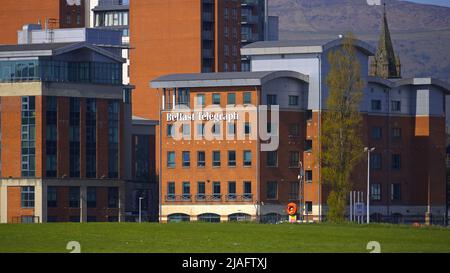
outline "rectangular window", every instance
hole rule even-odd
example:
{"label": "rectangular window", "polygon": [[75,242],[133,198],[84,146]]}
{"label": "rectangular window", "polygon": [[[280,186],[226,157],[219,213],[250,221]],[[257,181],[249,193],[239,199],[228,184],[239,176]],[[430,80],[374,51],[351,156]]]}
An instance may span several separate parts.
{"label": "rectangular window", "polygon": [[229,200],[233,200],[236,199],[236,182],[232,181],[228,182],[228,198]]}
{"label": "rectangular window", "polygon": [[182,186],[183,194],[183,200],[190,200],[191,198],[190,186],[190,182],[183,182]]}
{"label": "rectangular window", "polygon": [[311,183],[313,180],[313,171],[311,170],[306,170],[305,173],[305,180],[307,183]]}
{"label": "rectangular window", "polygon": [[289,153],[289,167],[292,168],[298,168],[299,166],[300,157],[300,153],[297,151],[292,151],[290,152]]}
{"label": "rectangular window", "polygon": [[371,138],[374,140],[380,140],[382,137],[382,128],[380,127],[372,127],[371,134]]}
{"label": "rectangular window", "polygon": [[46,166],[46,177],[57,177],[57,137],[58,139],[57,132],[57,97],[52,96],[48,96],[46,99]]}
{"label": "rectangular window", "polygon": [[47,187],[47,207],[52,208],[58,207],[57,206],[57,187],[54,187],[51,186]]}
{"label": "rectangular window", "polygon": [[277,151],[270,151],[268,152],[267,153],[267,167],[277,167],[278,163],[278,155]]}
{"label": "rectangular window", "polygon": [[69,173],[70,177],[80,177],[80,98],[70,98],[69,105],[69,159],[70,171]]}
{"label": "rectangular window", "polygon": [[290,189],[289,196],[289,200],[294,201],[299,200],[299,184],[296,180],[296,182],[290,182]]}
{"label": "rectangular window", "polygon": [[212,128],[212,131],[214,135],[220,135],[221,133],[221,127],[222,123],[218,122],[216,124],[215,122]]}
{"label": "rectangular window", "polygon": [[380,170],[382,165],[382,161],[381,154],[377,153],[372,153],[370,156],[370,165],[371,169],[376,170]]}
{"label": "rectangular window", "polygon": [[189,167],[190,167],[190,152],[188,151],[183,151],[182,154],[183,161],[182,166],[186,168]]}
{"label": "rectangular window", "polygon": [[396,100],[392,100],[391,103],[391,110],[396,112],[400,112],[401,110],[401,101]]}
{"label": "rectangular window", "polygon": [[312,214],[313,212],[313,203],[310,201],[306,201],[305,204],[305,210],[307,214]]}
{"label": "rectangular window", "polygon": [[231,167],[236,167],[236,151],[228,151],[228,166]]}
{"label": "rectangular window", "polygon": [[200,200],[204,200],[205,198],[206,189],[205,188],[205,182],[202,181],[197,183],[197,199]]}
{"label": "rectangular window", "polygon": [[251,133],[251,126],[249,122],[246,122],[244,125],[244,129],[245,135],[250,135]]}
{"label": "rectangular window", "polygon": [[228,105],[235,105],[236,103],[236,94],[234,93],[228,93],[227,98],[228,101],[227,102]]}
{"label": "rectangular window", "polygon": [[220,182],[216,181],[217,182],[213,182],[213,195],[214,199],[219,200],[221,199],[221,187]]}
{"label": "rectangular window", "polygon": [[108,178],[118,178],[119,174],[119,118],[120,106],[118,100],[108,101]]}
{"label": "rectangular window", "polygon": [[393,201],[397,201],[401,200],[401,184],[397,183],[393,183],[395,184],[391,184],[391,200]]}
{"label": "rectangular window", "polygon": [[300,135],[299,128],[299,124],[295,123],[291,123],[293,124],[289,124],[289,135],[292,136],[296,136],[296,137]]}
{"label": "rectangular window", "polygon": [[251,104],[251,94],[252,96],[251,92],[244,92],[243,95],[243,104]]}
{"label": "rectangular window", "polygon": [[213,151],[213,167],[219,167],[221,166],[220,151]]}
{"label": "rectangular window", "polygon": [[299,104],[299,98],[298,96],[294,96],[290,95],[289,98],[289,106],[298,106]]}
{"label": "rectangular window", "polygon": [[197,156],[197,166],[200,167],[205,167],[206,165],[206,156],[204,151],[198,151]]}
{"label": "rectangular window", "polygon": [[119,202],[119,188],[117,187],[109,187],[108,190],[108,208],[118,208]]}
{"label": "rectangular window", "polygon": [[370,185],[371,193],[371,200],[376,201],[380,201],[381,199],[381,185],[379,184],[372,184]]}
{"label": "rectangular window", "polygon": [[313,140],[309,139],[308,138],[305,142],[305,151],[307,152],[311,152],[313,148]]}
{"label": "rectangular window", "polygon": [[252,197],[252,191],[251,182],[249,181],[244,181],[244,199],[251,199]]}
{"label": "rectangular window", "polygon": [[185,138],[189,138],[191,135],[191,125],[189,124],[183,124],[182,127],[182,133]]}
{"label": "rectangular window", "polygon": [[97,206],[97,188],[95,187],[87,187],[87,207],[90,208],[96,208]]}
{"label": "rectangular window", "polygon": [[197,101],[196,102],[198,106],[204,106],[206,105],[205,96],[204,94],[197,94],[196,97]]}
{"label": "rectangular window", "polygon": [[234,136],[236,132],[236,123],[234,122],[228,122],[227,125],[227,135],[230,136]]}
{"label": "rectangular window", "polygon": [[34,208],[35,204],[35,190],[34,186],[23,186],[25,187],[21,187],[21,207],[24,208]]}
{"label": "rectangular window", "polygon": [[381,100],[371,100],[371,107],[372,111],[381,111]]}
{"label": "rectangular window", "polygon": [[176,164],[175,166],[175,152],[171,151],[169,152],[167,152],[167,167],[170,168],[175,168]]}
{"label": "rectangular window", "polygon": [[395,127],[396,128],[392,128],[392,138],[395,140],[400,140],[402,136],[402,133],[401,128]]}
{"label": "rectangular window", "polygon": [[307,110],[306,113],[306,121],[312,121],[313,117],[313,111],[311,110]]}
{"label": "rectangular window", "polygon": [[35,110],[35,97],[24,96],[20,99],[22,99],[22,104],[21,135],[21,173],[23,177],[34,177],[36,169],[35,163],[35,157],[36,153],[35,148],[35,137],[36,133],[35,122],[36,115]]}
{"label": "rectangular window", "polygon": [[252,152],[247,150],[243,152],[243,165],[244,167],[248,167],[252,166]]}
{"label": "rectangular window", "polygon": [[276,200],[278,197],[278,185],[277,181],[268,181],[267,184],[267,199],[272,200]]}
{"label": "rectangular window", "polygon": [[268,94],[267,97],[267,105],[277,105],[277,95],[272,94]]}
{"label": "rectangular window", "polygon": [[72,208],[79,208],[80,206],[80,188],[78,187],[70,187],[69,190],[69,207]]}
{"label": "rectangular window", "polygon": [[393,154],[392,157],[392,166],[391,166],[393,170],[400,170],[401,166],[401,155],[399,154]]}
{"label": "rectangular window", "polygon": [[214,105],[220,105],[221,101],[221,95],[218,93],[214,93],[212,96],[212,101]]}
{"label": "rectangular window", "polygon": [[197,124],[197,136],[201,137],[204,136],[205,130],[205,124],[201,123],[203,124]]}
{"label": "rectangular window", "polygon": [[168,182],[167,185],[167,200],[175,200],[175,182]]}
{"label": "rectangular window", "polygon": [[168,138],[173,138],[174,134],[173,131],[174,127],[173,129],[173,124],[167,124],[167,132],[166,134]]}
{"label": "rectangular window", "polygon": [[97,137],[96,136],[96,131],[97,119],[96,121],[97,112],[96,99],[86,99],[86,158],[86,178],[96,178],[96,141]]}

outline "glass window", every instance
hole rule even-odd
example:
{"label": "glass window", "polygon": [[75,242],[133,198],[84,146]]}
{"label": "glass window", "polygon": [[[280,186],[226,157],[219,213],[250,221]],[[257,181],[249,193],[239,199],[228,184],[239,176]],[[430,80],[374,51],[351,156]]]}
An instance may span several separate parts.
{"label": "glass window", "polygon": [[243,103],[246,104],[251,104],[251,94],[252,96],[251,92],[244,92],[243,97]]}
{"label": "glass window", "polygon": [[197,135],[200,137],[204,136],[205,130],[205,124],[201,123],[203,124],[197,124]]}
{"label": "glass window", "polygon": [[401,110],[401,101],[393,100],[391,102],[391,107],[392,111],[400,112]]}
{"label": "glass window", "polygon": [[395,170],[399,170],[401,167],[401,155],[399,154],[393,154],[392,157],[392,169]]}
{"label": "glass window", "polygon": [[167,137],[172,138],[174,135],[173,131],[174,129],[173,124],[167,124]]}
{"label": "glass window", "polygon": [[289,98],[289,106],[298,106],[299,104],[299,98],[298,96],[294,96],[290,95]]}
{"label": "glass window", "polygon": [[197,97],[197,106],[204,106],[206,105],[205,96],[204,94],[197,94],[196,99]]}
{"label": "glass window", "polygon": [[108,178],[118,178],[119,174],[119,118],[120,106],[118,101],[114,100],[108,102]]}
{"label": "glass window", "polygon": [[252,166],[252,152],[247,150],[243,152],[244,156],[243,157],[244,160],[243,165],[246,167]]}
{"label": "glass window", "polygon": [[69,159],[70,171],[69,173],[70,177],[80,177],[80,102],[79,98],[70,98],[69,105]]}
{"label": "glass window", "polygon": [[293,201],[299,200],[299,184],[296,180],[295,182],[290,182],[290,189],[289,196],[289,200],[295,200]]}
{"label": "glass window", "polygon": [[278,192],[278,183],[275,181],[268,181],[267,184],[267,199],[274,200],[278,199],[277,198]]}
{"label": "glass window", "polygon": [[213,134],[216,135],[220,135],[221,133],[221,127],[222,123],[218,122],[216,124],[215,122],[212,128]]}
{"label": "glass window", "polygon": [[200,167],[205,167],[206,165],[206,156],[204,151],[198,151],[197,156],[197,166]]}
{"label": "glass window", "polygon": [[311,152],[313,147],[313,141],[311,139],[307,139],[305,142],[305,151],[307,152]]}
{"label": "glass window", "polygon": [[236,165],[236,151],[228,151],[228,166],[231,167],[235,167]]}
{"label": "glass window", "polygon": [[109,188],[108,189],[108,208],[118,208],[119,202],[118,203],[119,197],[119,191],[118,187],[111,187]]}
{"label": "glass window", "polygon": [[270,151],[268,152],[267,153],[267,167],[276,167],[278,163],[278,155],[277,151]]}
{"label": "glass window", "polygon": [[220,167],[221,165],[220,151],[213,151],[213,167]]}
{"label": "glass window", "polygon": [[23,186],[25,187],[21,187],[21,207],[24,208],[34,208],[35,204],[35,190],[34,186]]}
{"label": "glass window", "polygon": [[313,118],[313,111],[311,110],[307,110],[306,113],[306,119],[307,121],[311,121]]}
{"label": "glass window", "polygon": [[309,183],[312,182],[313,178],[313,171],[311,170],[306,170],[305,173],[305,181]]}
{"label": "glass window", "polygon": [[295,123],[291,123],[293,124],[289,124],[289,135],[292,136],[298,136],[300,135],[299,128],[299,124]]}
{"label": "glass window", "polygon": [[50,209],[51,208],[57,207],[57,187],[50,186],[48,187],[47,188],[47,205]]}
{"label": "glass window", "polygon": [[221,197],[221,187],[220,182],[216,181],[217,182],[213,182],[213,195],[215,199],[216,197],[216,199]]}
{"label": "glass window", "polygon": [[381,199],[381,185],[379,184],[372,184],[370,185],[371,193],[371,200],[376,201],[382,200]]}
{"label": "glass window", "polygon": [[228,182],[228,198],[231,199],[235,199],[236,197],[236,182],[232,181]]}
{"label": "glass window", "polygon": [[307,214],[312,214],[313,212],[313,203],[310,201],[306,201],[305,204],[305,210]]}
{"label": "glass window", "polygon": [[398,140],[401,139],[402,133],[401,128],[395,127],[396,128],[392,128],[392,137],[394,140]]}
{"label": "glass window", "polygon": [[236,103],[236,94],[234,93],[228,93],[227,98],[228,101],[227,102],[228,105],[235,105]]}
{"label": "glass window", "polygon": [[182,186],[183,194],[183,199],[186,200],[191,199],[190,186],[190,182],[183,182]]}
{"label": "glass window", "polygon": [[289,167],[292,168],[298,168],[299,166],[300,157],[300,153],[297,151],[291,151],[289,154]]}
{"label": "glass window", "polygon": [[[23,177],[35,177],[35,143],[35,137],[36,133],[35,122],[35,97],[25,96],[21,98],[22,102],[21,136],[21,173]],[[50,147],[50,151],[56,153],[52,148],[56,149],[54,146]]]}
{"label": "glass window", "polygon": [[377,170],[381,169],[381,160],[382,162],[381,154],[377,153],[371,153],[370,156],[370,165],[371,169]]}
{"label": "glass window", "polygon": [[169,152],[167,152],[167,167],[171,168],[175,168],[175,152],[171,151]]}
{"label": "glass window", "polygon": [[174,200],[175,198],[175,182],[168,182],[167,185],[167,199],[170,200]]}
{"label": "glass window", "polygon": [[252,134],[251,133],[251,126],[249,122],[246,122],[244,125],[244,131],[246,135]]}
{"label": "glass window", "polygon": [[236,132],[236,123],[234,122],[228,122],[227,125],[227,135],[232,136],[234,136]]}
{"label": "glass window", "polygon": [[393,183],[395,184],[391,184],[391,200],[393,201],[397,201],[401,200],[401,184],[397,183]]}
{"label": "glass window", "polygon": [[372,127],[371,135],[372,139],[377,140],[381,139],[382,137],[382,128],[380,127]]}
{"label": "glass window", "polygon": [[189,124],[183,124],[182,127],[183,132],[183,136],[188,137],[190,137],[191,133],[191,129],[190,131],[191,125]]}
{"label": "glass window", "polygon": [[267,97],[267,105],[277,105],[277,95],[272,94],[268,94]]}
{"label": "glass window", "polygon": [[97,206],[97,188],[95,187],[87,187],[87,207],[90,208],[96,208]]}
{"label": "glass window", "polygon": [[181,166],[186,167],[190,167],[190,152],[188,151],[183,151],[182,154],[183,161],[183,165]]}
{"label": "glass window", "polygon": [[96,142],[97,138],[96,134],[97,130],[97,110],[96,99],[86,99],[86,148],[85,146],[86,152],[86,178],[96,178],[96,166],[97,162],[96,157],[97,148]]}
{"label": "glass window", "polygon": [[[80,206],[80,188],[78,187],[70,187],[69,190],[69,207],[72,208],[79,208]],[[79,221],[80,220],[76,221],[79,222]]]}
{"label": "glass window", "polygon": [[218,93],[214,93],[212,96],[212,101],[214,105],[220,105],[221,101],[221,95]]}
{"label": "glass window", "polygon": [[252,193],[251,182],[249,181],[244,181],[244,198],[247,199],[251,199],[252,197]]}
{"label": "glass window", "polygon": [[381,111],[381,100],[371,100],[371,107],[372,111]]}
{"label": "glass window", "polygon": [[203,199],[205,198],[205,182],[202,181],[197,183],[197,195],[198,199],[199,197]]}

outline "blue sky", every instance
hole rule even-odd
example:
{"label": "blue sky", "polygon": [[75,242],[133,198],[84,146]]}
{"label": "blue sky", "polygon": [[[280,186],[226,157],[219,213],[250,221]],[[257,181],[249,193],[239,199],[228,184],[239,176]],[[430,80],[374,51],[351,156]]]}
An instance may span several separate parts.
{"label": "blue sky", "polygon": [[431,4],[443,6],[450,7],[450,0],[407,0],[407,1],[420,3],[427,4]]}

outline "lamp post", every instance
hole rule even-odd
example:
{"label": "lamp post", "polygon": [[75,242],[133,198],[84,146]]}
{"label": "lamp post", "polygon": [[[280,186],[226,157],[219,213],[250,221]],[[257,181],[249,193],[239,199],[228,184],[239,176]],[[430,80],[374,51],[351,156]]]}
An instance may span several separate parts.
{"label": "lamp post", "polygon": [[303,182],[304,176],[304,172],[303,165],[301,161],[299,161],[299,172],[298,176],[299,184],[299,196],[300,218],[303,223],[304,206],[303,202],[304,196]]}
{"label": "lamp post", "polygon": [[371,223],[370,222],[370,182],[370,153],[374,151],[375,150],[374,146],[373,148],[365,147],[363,152],[367,152],[368,163],[367,168],[367,195],[366,216],[367,224]]}
{"label": "lamp post", "polygon": [[139,197],[139,223],[143,222],[142,221],[142,204],[141,204],[143,199],[144,199],[143,197]]}

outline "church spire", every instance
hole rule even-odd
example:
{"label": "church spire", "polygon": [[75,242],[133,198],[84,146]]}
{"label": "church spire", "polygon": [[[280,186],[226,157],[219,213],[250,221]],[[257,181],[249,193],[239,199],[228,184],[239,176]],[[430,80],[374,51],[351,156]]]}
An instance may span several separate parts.
{"label": "church spire", "polygon": [[396,57],[389,29],[388,21],[387,17],[386,4],[384,4],[383,17],[378,47],[376,52],[375,57],[372,61],[372,69],[371,73],[372,75],[384,78],[397,78],[401,77],[401,69],[400,59]]}

